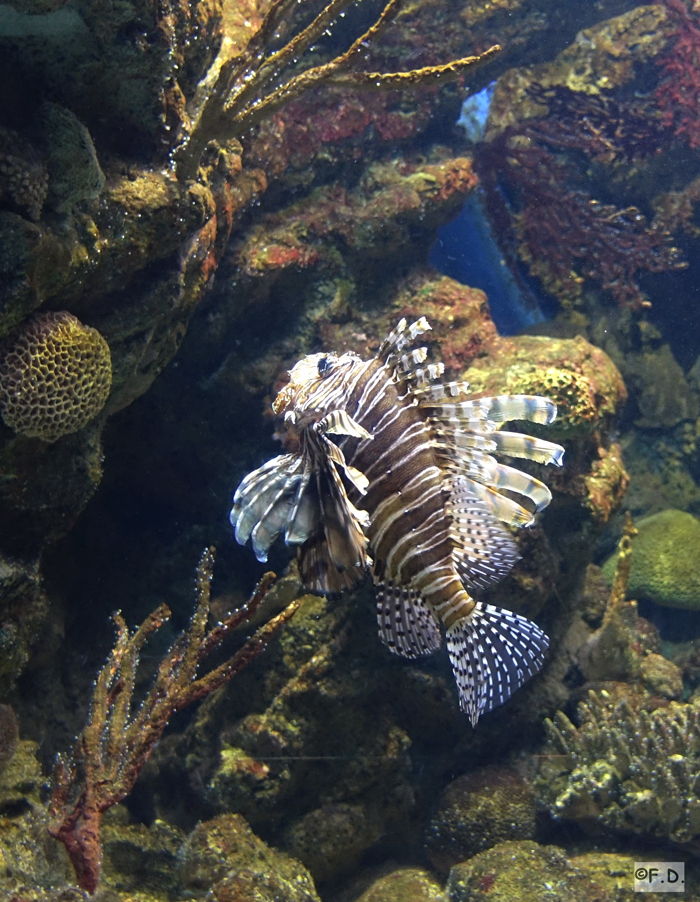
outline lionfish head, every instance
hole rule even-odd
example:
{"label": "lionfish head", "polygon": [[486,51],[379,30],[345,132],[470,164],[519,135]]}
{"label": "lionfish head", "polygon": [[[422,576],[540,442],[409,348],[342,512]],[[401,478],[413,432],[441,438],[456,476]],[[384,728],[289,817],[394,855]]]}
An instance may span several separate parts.
{"label": "lionfish head", "polygon": [[272,405],[273,410],[276,415],[286,414],[291,411],[301,411],[314,406],[315,401],[329,388],[328,381],[331,377],[335,379],[342,376],[360,358],[352,352],[347,352],[339,357],[331,353],[319,353],[308,355],[297,362],[289,372],[289,381],[279,392]]}

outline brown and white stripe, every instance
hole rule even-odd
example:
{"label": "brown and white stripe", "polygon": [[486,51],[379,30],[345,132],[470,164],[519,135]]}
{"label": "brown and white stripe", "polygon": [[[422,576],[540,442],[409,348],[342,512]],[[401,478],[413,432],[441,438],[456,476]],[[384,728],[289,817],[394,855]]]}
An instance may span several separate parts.
{"label": "brown and white stripe", "polygon": [[391,649],[407,657],[431,652],[441,645],[440,622],[444,627],[462,706],[475,724],[480,714],[505,701],[517,687],[541,667],[547,639],[538,627],[521,616],[476,601],[469,593],[492,584],[510,570],[518,556],[516,545],[502,523],[514,526],[528,525],[552,497],[543,482],[495,459],[500,454],[561,466],[563,454],[561,446],[499,427],[512,420],[552,423],[557,408],[546,398],[525,395],[470,398],[466,383],[441,383],[442,364],[425,364],[426,348],[410,348],[415,339],[431,328],[423,317],[409,327],[403,320],[382,344],[376,357],[366,362],[351,353],[309,355],[290,370],[290,381],[272,405],[283,416],[293,453],[276,458],[245,479],[236,493],[231,517],[240,543],[251,537],[256,554],[263,560],[274,538],[283,530],[287,543],[299,545],[300,570],[308,585],[316,591],[334,592],[354,584],[369,566],[377,585],[379,634]]}

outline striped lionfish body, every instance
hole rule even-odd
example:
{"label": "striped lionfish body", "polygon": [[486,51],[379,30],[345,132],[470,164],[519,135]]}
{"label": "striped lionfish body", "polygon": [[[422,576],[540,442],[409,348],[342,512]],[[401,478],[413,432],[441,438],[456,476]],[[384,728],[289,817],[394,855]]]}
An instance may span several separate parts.
{"label": "striped lionfish body", "polygon": [[441,646],[443,625],[462,708],[476,725],[479,715],[499,705],[542,666],[548,639],[538,626],[520,615],[475,600],[470,593],[489,586],[507,573],[518,558],[517,547],[504,525],[528,526],[552,498],[547,487],[538,480],[495,459],[498,454],[561,465],[564,449],[556,444],[500,428],[511,419],[550,424],[557,414],[553,402],[538,396],[469,397],[467,383],[441,383],[443,364],[425,365],[427,349],[411,347],[416,338],[431,328],[424,317],[409,327],[403,319],[368,362],[353,353],[309,355],[296,364],[272,408],[283,417],[288,451],[247,476],[236,491],[231,517],[237,540],[243,545],[250,537],[258,560],[265,561],[271,544],[282,531],[287,544],[297,546],[301,576],[309,590],[331,594],[355,585],[369,568],[377,586],[379,634],[391,650],[408,658],[431,653]]}

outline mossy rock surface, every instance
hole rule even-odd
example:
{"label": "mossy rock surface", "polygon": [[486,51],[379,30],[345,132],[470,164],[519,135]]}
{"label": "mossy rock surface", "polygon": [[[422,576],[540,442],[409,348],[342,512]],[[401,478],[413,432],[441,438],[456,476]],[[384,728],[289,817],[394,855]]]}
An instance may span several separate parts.
{"label": "mossy rock surface", "polygon": [[[700,561],[696,551],[700,544],[700,521],[690,514],[679,510],[668,509],[637,521],[638,535],[631,541],[633,546],[631,572],[627,594],[629,598],[650,600],[667,607],[689,610],[700,610]],[[614,575],[617,555],[613,555],[603,566],[603,571],[610,584]]]}

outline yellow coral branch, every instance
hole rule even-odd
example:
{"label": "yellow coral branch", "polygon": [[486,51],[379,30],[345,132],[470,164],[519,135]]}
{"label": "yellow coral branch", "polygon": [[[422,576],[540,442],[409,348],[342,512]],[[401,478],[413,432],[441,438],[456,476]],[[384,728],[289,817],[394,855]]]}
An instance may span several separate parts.
{"label": "yellow coral branch", "polygon": [[294,36],[279,50],[273,52],[268,49],[290,5],[289,0],[278,0],[271,7],[260,28],[240,55],[217,62],[218,72],[196,113],[190,134],[174,154],[176,173],[179,179],[196,178],[201,156],[207,144],[214,140],[225,141],[240,137],[265,118],[313,87],[323,84],[379,90],[413,87],[447,82],[460,78],[467,69],[492,58],[501,48],[496,44],[481,54],[439,65],[399,72],[343,72],[355,58],[386,26],[397,15],[401,0],[389,0],[377,20],[343,53],[323,65],[312,67],[282,82],[284,72],[300,58],[354,0],[331,0],[307,27]]}

